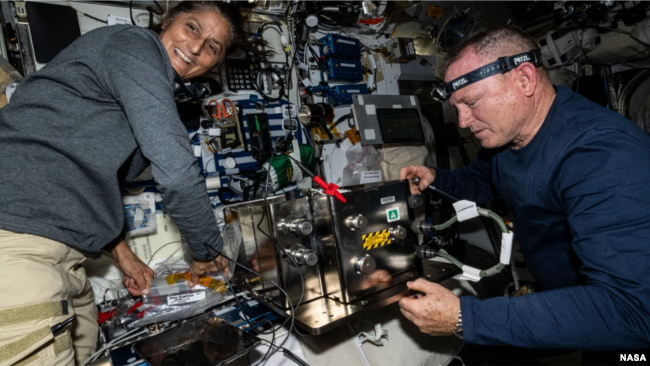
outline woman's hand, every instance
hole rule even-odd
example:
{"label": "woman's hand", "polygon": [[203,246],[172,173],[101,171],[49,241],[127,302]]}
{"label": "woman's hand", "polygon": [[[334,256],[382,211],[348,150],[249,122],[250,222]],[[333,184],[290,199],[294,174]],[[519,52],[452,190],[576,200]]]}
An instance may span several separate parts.
{"label": "woman's hand", "polygon": [[[207,271],[208,272],[218,272],[218,269],[215,265],[212,260],[204,260],[194,259],[191,265],[190,269],[191,279],[188,286],[192,287],[198,283],[200,277],[205,275]],[[215,259],[219,267],[223,273],[227,277],[229,268],[227,259],[219,255]]]}
{"label": "woman's hand", "polygon": [[124,285],[133,296],[139,296],[149,294],[151,282],[154,276],[154,271],[138,258],[130,249],[123,239],[119,238],[115,240],[119,241],[110,252],[115,262],[116,267],[124,273],[123,280]]}

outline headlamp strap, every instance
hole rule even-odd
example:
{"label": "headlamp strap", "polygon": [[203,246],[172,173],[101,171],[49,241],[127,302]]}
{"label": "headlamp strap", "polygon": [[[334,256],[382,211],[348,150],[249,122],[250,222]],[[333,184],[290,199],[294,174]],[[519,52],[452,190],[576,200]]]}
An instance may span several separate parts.
{"label": "headlamp strap", "polygon": [[446,84],[446,90],[448,95],[464,87],[493,75],[504,73],[509,71],[515,68],[522,63],[526,62],[530,62],[537,67],[542,64],[539,50],[533,50],[528,52],[519,54],[512,56],[499,58],[497,61],[486,65],[459,77],[447,83]]}

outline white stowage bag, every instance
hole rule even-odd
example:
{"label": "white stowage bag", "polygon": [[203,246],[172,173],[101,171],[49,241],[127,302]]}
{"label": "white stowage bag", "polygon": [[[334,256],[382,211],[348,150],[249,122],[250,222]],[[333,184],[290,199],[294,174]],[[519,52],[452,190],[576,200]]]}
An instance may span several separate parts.
{"label": "white stowage bag", "polygon": [[381,164],[382,172],[386,181],[399,180],[400,169],[409,165],[424,165],[428,150],[426,146],[422,145],[418,146],[410,146],[388,147],[381,148],[382,156],[382,160]]}

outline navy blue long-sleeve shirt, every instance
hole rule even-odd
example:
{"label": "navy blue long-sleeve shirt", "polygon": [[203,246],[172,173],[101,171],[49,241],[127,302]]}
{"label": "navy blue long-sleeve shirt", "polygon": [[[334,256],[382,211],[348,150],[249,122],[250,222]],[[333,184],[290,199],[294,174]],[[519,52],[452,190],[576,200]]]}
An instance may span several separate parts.
{"label": "navy blue long-sleeve shirt", "polygon": [[556,348],[598,350],[637,349],[650,346],[650,137],[631,122],[614,112],[601,107],[561,85],[549,112],[540,129],[529,144],[518,150],[510,148],[484,149],[470,166],[452,171],[436,169],[435,186],[456,196],[478,202],[490,201],[498,193],[513,211],[515,219],[515,233],[528,268],[545,291],[514,298],[501,297],[484,300],[461,296],[461,308],[464,326],[464,337],[467,342],[488,345],[510,345],[529,348]]}

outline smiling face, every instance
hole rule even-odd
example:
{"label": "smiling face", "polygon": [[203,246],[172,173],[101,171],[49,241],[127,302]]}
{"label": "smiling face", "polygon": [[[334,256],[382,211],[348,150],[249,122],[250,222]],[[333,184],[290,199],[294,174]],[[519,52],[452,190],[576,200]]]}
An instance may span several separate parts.
{"label": "smiling face", "polygon": [[[531,101],[519,93],[514,78],[517,74],[515,69],[507,73],[491,76],[460,89],[451,95],[450,103],[456,107],[458,111],[459,124],[460,128],[469,128],[480,141],[483,148],[495,148],[509,144],[520,135],[526,122],[527,112],[530,108]],[[489,63],[495,61],[497,57],[489,61],[487,57],[477,56],[471,49],[467,49],[458,60],[448,67],[444,82],[448,82]]]}
{"label": "smiling face", "polygon": [[170,22],[163,25],[160,37],[163,44],[168,53],[172,66],[182,79],[188,79],[205,74],[211,69],[224,57],[229,39],[230,25],[226,19],[218,13],[209,11],[198,13],[181,13]]}

